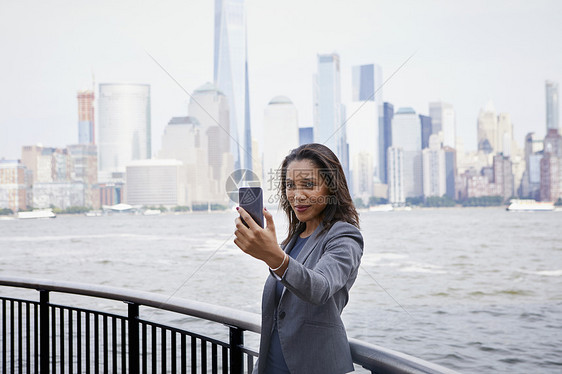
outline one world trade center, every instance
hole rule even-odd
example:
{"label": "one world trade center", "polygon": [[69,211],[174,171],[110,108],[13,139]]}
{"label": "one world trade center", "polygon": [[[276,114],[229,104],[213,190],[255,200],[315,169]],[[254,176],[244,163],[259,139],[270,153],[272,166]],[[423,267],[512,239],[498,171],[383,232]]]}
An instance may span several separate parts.
{"label": "one world trade center", "polygon": [[244,168],[252,170],[252,146],[248,78],[246,23],[244,0],[215,0],[215,28],[214,51],[214,81],[217,88],[225,94],[229,102],[230,120],[231,151],[233,155],[236,169]]}

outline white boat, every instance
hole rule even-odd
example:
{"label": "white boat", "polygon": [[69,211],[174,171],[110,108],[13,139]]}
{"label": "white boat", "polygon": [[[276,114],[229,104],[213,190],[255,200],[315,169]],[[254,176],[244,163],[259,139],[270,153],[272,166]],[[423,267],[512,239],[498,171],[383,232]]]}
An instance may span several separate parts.
{"label": "white boat", "polygon": [[55,212],[54,214],[51,209],[41,209],[39,210],[35,210],[27,212],[18,212],[17,217],[20,219],[30,219],[49,218],[56,218]]}
{"label": "white boat", "polygon": [[555,208],[553,202],[538,202],[532,199],[512,199],[509,206],[507,208],[508,211],[553,211]]}
{"label": "white boat", "polygon": [[394,210],[391,204],[380,204],[382,205],[378,205],[370,206],[368,210],[371,212],[387,212],[392,211]]}
{"label": "white boat", "polygon": [[143,213],[143,215],[160,215],[161,213],[161,211],[156,209],[146,209]]}

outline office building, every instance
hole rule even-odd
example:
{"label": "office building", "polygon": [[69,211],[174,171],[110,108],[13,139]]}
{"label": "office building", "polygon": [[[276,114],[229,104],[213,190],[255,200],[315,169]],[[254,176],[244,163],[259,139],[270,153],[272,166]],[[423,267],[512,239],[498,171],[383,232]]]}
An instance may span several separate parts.
{"label": "office building", "polygon": [[277,96],[270,101],[265,109],[263,122],[264,130],[264,139],[263,146],[265,151],[263,154],[264,178],[262,184],[265,203],[276,205],[279,203],[278,198],[278,190],[280,179],[280,167],[283,160],[292,150],[298,147],[299,143],[299,133],[297,109],[290,99],[284,96]]}
{"label": "office building", "polygon": [[446,196],[452,199],[456,199],[456,186],[457,166],[457,162],[456,158],[457,153],[456,149],[449,147],[442,147],[445,154],[445,164],[446,186]]}
{"label": "office building", "polygon": [[444,102],[433,102],[429,104],[429,110],[432,121],[432,133],[435,134],[442,132],[441,140],[444,146],[448,146],[456,149],[456,127],[455,112],[452,105]]}
{"label": "office building", "polygon": [[99,180],[104,183],[116,177],[122,177],[126,166],[130,161],[135,160],[149,159],[151,155],[151,119],[150,86],[146,84],[119,84],[108,83],[99,85],[98,111],[99,119],[97,131],[98,154]]}
{"label": "office building", "polygon": [[478,138],[478,149],[486,153],[491,153],[497,151],[498,147],[498,133],[497,118],[495,110],[491,101],[489,101],[485,108],[481,109],[477,120],[478,132],[477,134]]}
{"label": "office building", "polygon": [[230,148],[231,144],[232,128],[230,124],[230,119],[228,98],[211,83],[206,83],[193,92],[188,108],[189,117],[196,119],[199,125],[201,148],[207,151],[207,163],[211,169],[211,177],[217,185],[224,186],[224,182],[230,173],[234,166],[229,163],[231,156]]}
{"label": "office building", "polygon": [[505,156],[501,154],[496,154],[493,159],[493,170],[494,182],[496,186],[497,190],[497,194],[503,197],[504,201],[506,201],[514,196],[514,177],[512,169],[512,163],[509,157]]}
{"label": "office building", "polygon": [[245,0],[215,0],[214,60],[214,84],[221,92],[225,94],[229,104],[230,132],[230,150],[234,158],[235,169],[241,168],[252,169],[252,144],[250,114],[248,71]]}
{"label": "office building", "polygon": [[[421,139],[422,143],[421,145],[422,149],[425,149],[429,147],[429,139],[432,134],[433,134],[432,127],[432,117],[423,115],[419,115],[421,126]],[[439,143],[440,141],[438,137]]]}
{"label": "office building", "polygon": [[299,130],[299,145],[307,144],[312,143],[314,142],[314,138],[313,127],[300,127]]}
{"label": "office building", "polygon": [[[186,205],[199,204],[206,204],[213,201],[217,198],[219,187],[218,182],[212,178],[212,172],[209,166],[208,147],[207,149],[208,138],[197,118],[189,116],[187,117],[175,117],[170,120],[164,131],[162,138],[162,146],[158,156],[159,159],[174,159],[182,162],[183,172],[185,174],[186,188]],[[226,193],[221,197],[226,198]]]}
{"label": "office building", "polygon": [[168,207],[186,205],[186,193],[187,195],[185,176],[181,161],[176,160],[154,159],[149,160],[141,160],[131,161],[126,167],[126,185],[127,203],[131,205],[156,206],[162,205]]}
{"label": "office building", "polygon": [[559,100],[558,83],[553,81],[549,81],[547,80],[545,84],[546,98],[546,124],[547,132],[551,129],[557,129],[561,133],[562,133],[559,122],[559,113],[560,105]]}
{"label": "office building", "polygon": [[77,97],[78,103],[78,144],[95,144],[95,133],[94,110],[94,91],[89,90],[78,91]]}
{"label": "office building", "polygon": [[387,150],[392,144],[392,122],[394,114],[394,108],[392,104],[384,101],[382,114],[379,118],[379,134],[378,138],[379,144],[379,178],[382,183],[387,183],[388,178],[387,177],[388,154]]}
{"label": "office building", "polygon": [[391,204],[395,206],[403,206],[405,202],[404,173],[404,151],[399,147],[390,146],[387,151],[388,155],[387,156],[388,163],[387,167],[388,175],[388,199]]}
{"label": "office building", "polygon": [[349,148],[349,155],[351,163],[351,192],[353,196],[362,197],[367,200],[373,193],[373,180],[378,162],[378,138],[380,109],[382,109],[382,92],[375,92],[376,89],[382,85],[382,71],[379,65],[372,64],[352,67],[352,101],[349,107],[349,117],[345,125],[346,137]]}
{"label": "office building", "polygon": [[27,167],[18,160],[10,160],[0,159],[0,209],[11,209],[14,213],[28,208],[31,204],[31,175],[27,171]]}
{"label": "office building", "polygon": [[346,170],[349,164],[346,164],[347,156],[346,126],[342,126],[342,118],[344,118],[342,111],[343,107],[341,101],[340,64],[339,54],[330,54],[318,55],[318,71],[314,78],[314,106],[313,110],[314,120],[314,142],[324,144],[334,152]]}
{"label": "office building", "polygon": [[445,152],[441,147],[441,143],[437,134],[431,134],[429,141],[429,147],[422,150],[423,164],[423,193],[425,197],[434,196],[440,197],[446,194],[446,165]]}
{"label": "office building", "polygon": [[82,182],[84,185],[84,205],[88,207],[96,208],[96,209],[100,207],[98,190],[96,189],[98,173],[97,158],[97,147],[93,144],[77,144],[75,145],[68,145],[67,148],[70,161],[70,180],[76,182]]}
{"label": "office building", "polygon": [[505,156],[512,156],[512,148],[515,152],[514,146],[515,146],[513,138],[513,127],[510,114],[506,113],[501,113],[498,115],[497,126],[497,147],[496,152],[501,153]]}
{"label": "office building", "polygon": [[421,137],[421,127],[420,118],[412,108],[400,108],[394,115],[392,122],[392,147],[402,148],[403,154],[403,171],[404,175],[403,180],[405,197],[419,197],[423,195],[422,160]]}

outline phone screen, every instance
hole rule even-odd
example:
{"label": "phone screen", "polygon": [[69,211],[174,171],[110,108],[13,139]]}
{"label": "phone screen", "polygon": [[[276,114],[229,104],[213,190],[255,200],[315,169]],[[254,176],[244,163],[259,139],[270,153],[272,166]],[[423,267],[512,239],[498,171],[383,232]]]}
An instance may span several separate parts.
{"label": "phone screen", "polygon": [[[263,195],[261,187],[241,187],[239,190],[239,204],[243,209],[247,211],[257,224],[263,228],[264,227],[263,214]],[[247,226],[248,226],[243,220],[241,221]]]}

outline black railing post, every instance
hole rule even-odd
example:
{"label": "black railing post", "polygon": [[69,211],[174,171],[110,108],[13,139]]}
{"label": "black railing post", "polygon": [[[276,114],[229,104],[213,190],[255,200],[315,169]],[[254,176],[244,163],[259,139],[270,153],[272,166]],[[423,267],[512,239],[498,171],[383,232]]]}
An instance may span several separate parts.
{"label": "black railing post", "polygon": [[128,303],[128,321],[129,363],[129,373],[139,373],[139,318],[139,305],[134,303]]}
{"label": "black railing post", "polygon": [[242,347],[244,342],[243,331],[245,330],[236,327],[230,326],[229,329],[230,356],[230,374],[243,374],[243,354]]}
{"label": "black railing post", "polygon": [[49,291],[43,290],[39,290],[40,296],[40,322],[39,320],[40,328],[40,373],[49,373],[49,365],[50,359],[49,344],[50,338],[49,329],[50,325],[49,316],[50,316],[49,309]]}

